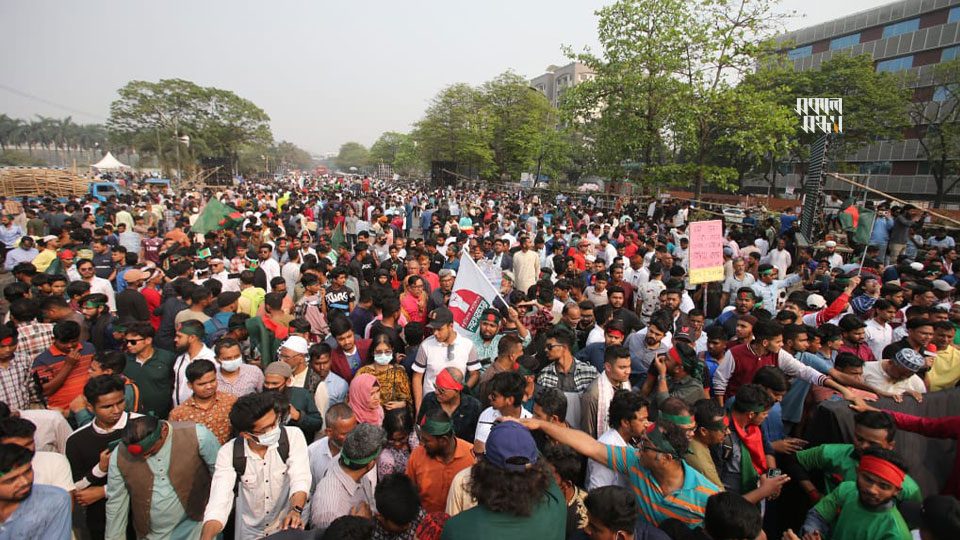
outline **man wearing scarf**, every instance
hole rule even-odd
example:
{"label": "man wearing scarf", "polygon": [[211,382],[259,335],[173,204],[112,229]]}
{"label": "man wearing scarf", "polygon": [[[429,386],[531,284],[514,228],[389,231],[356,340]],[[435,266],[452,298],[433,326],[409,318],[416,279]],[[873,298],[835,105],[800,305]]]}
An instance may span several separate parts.
{"label": "man wearing scarf", "polygon": [[580,397],[581,407],[581,428],[595,438],[606,430],[609,424],[609,409],[611,400],[618,389],[630,390],[631,386],[629,380],[631,365],[629,350],[622,346],[609,346],[604,352],[603,373],[590,384]]}
{"label": "man wearing scarf", "polygon": [[909,540],[912,536],[894,501],[901,489],[906,473],[906,468],[901,459],[892,451],[876,448],[872,448],[865,451],[858,468],[856,481],[843,482],[837,489],[821,500],[808,513],[802,529],[803,534],[818,533],[821,537],[833,540]]}
{"label": "man wearing scarf", "polygon": [[727,451],[721,452],[719,448],[715,448],[714,458],[718,466],[718,471],[725,490],[745,495],[758,487],[760,477],[766,474],[768,469],[777,467],[772,450],[760,427],[773,404],[773,400],[761,385],[749,384],[740,388],[729,415],[730,439]]}

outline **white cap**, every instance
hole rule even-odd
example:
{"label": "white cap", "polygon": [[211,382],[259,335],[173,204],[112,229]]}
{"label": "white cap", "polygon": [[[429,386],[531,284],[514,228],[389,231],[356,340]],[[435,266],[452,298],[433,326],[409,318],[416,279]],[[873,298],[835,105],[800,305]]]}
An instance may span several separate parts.
{"label": "white cap", "polygon": [[932,282],[932,287],[938,291],[947,292],[954,290],[954,287],[947,282],[941,279],[937,279]]}
{"label": "white cap", "polygon": [[309,350],[309,345],[305,338],[298,336],[290,336],[282,343],[281,348],[285,348],[300,354],[307,354]]}
{"label": "white cap", "polygon": [[837,246],[837,243],[834,241],[830,240],[825,242],[825,247],[829,248],[833,248]]}
{"label": "white cap", "polygon": [[816,309],[818,310],[824,308],[826,305],[826,300],[822,295],[818,294],[812,294],[807,297],[806,304],[811,309]]}

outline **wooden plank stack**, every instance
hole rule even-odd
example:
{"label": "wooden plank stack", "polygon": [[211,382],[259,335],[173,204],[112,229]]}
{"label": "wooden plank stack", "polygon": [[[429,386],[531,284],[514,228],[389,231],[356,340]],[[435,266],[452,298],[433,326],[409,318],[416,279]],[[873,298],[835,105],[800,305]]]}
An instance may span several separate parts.
{"label": "wooden plank stack", "polygon": [[33,197],[48,196],[57,197],[82,196],[88,192],[88,180],[64,170],[36,168],[5,168],[0,170],[0,195],[8,197]]}

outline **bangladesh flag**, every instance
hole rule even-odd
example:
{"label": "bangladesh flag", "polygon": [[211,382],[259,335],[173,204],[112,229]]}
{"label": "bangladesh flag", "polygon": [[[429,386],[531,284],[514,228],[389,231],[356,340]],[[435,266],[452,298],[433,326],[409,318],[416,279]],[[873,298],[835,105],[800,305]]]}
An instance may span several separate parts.
{"label": "bangladesh flag", "polygon": [[198,218],[195,224],[191,228],[191,232],[202,234],[213,231],[231,228],[239,224],[243,218],[243,214],[231,207],[214,198],[211,198]]}

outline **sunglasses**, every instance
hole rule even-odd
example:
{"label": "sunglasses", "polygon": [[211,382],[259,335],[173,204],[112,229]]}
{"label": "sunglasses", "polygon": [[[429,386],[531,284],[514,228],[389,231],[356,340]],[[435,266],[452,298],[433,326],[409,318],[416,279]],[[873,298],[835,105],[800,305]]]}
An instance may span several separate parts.
{"label": "sunglasses", "polygon": [[141,339],[126,339],[125,342],[129,345],[134,345],[142,341],[143,341],[142,337]]}

